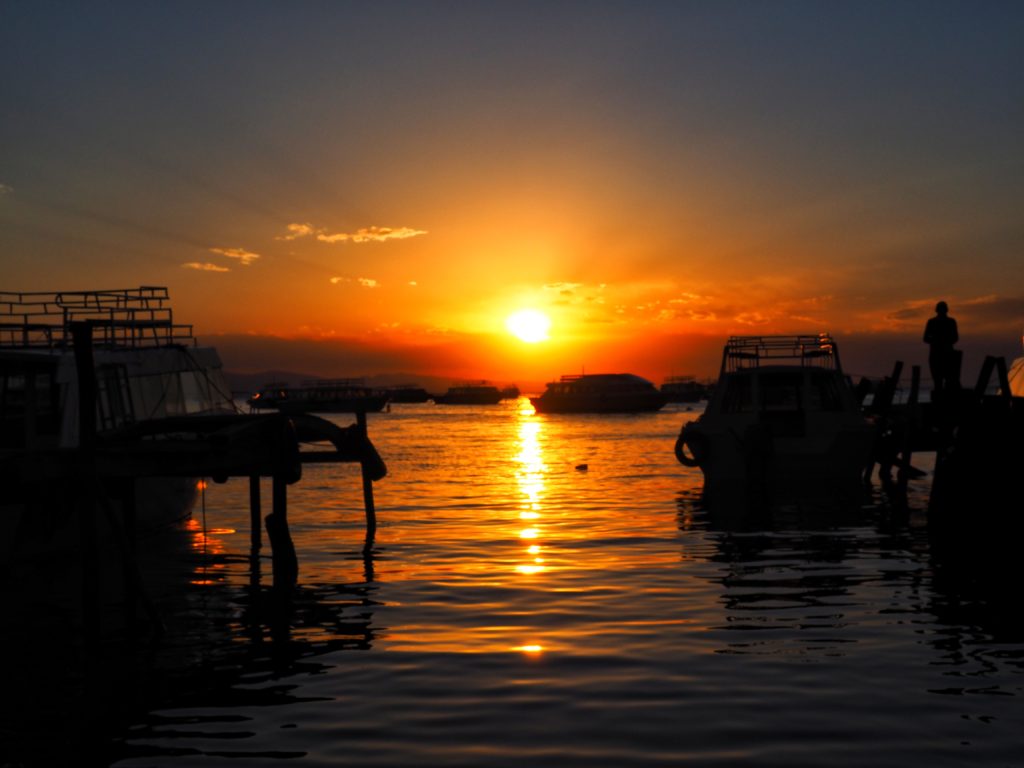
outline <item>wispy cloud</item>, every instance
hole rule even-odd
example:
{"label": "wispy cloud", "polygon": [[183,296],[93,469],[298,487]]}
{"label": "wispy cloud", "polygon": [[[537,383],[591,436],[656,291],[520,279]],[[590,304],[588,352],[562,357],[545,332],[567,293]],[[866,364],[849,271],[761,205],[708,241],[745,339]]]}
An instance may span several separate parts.
{"label": "wispy cloud", "polygon": [[9,194],[13,192],[13,188],[7,185],[0,183],[0,195]]}
{"label": "wispy cloud", "polygon": [[292,223],[287,225],[288,234],[274,238],[278,240],[290,241],[313,234],[316,231],[311,224],[305,223]]}
{"label": "wispy cloud", "polygon": [[181,265],[183,268],[203,271],[216,272],[227,272],[231,269],[213,263],[189,262]]}
{"label": "wispy cloud", "polygon": [[354,282],[366,288],[376,288],[381,286],[376,279],[362,277],[352,278],[350,277],[336,276],[330,278],[330,282],[336,285],[340,283],[350,283]]}
{"label": "wispy cloud", "polygon": [[209,248],[211,252],[230,258],[239,260],[243,266],[249,266],[251,263],[260,258],[260,255],[241,248]]}
{"label": "wispy cloud", "polygon": [[390,240],[401,240],[428,234],[427,231],[406,227],[395,228],[374,226],[362,228],[350,233],[330,233],[326,228],[316,227],[309,223],[292,223],[287,226],[287,234],[277,237],[277,240],[289,241],[309,236],[315,236],[317,240],[327,243],[351,242],[355,243],[382,242]]}
{"label": "wispy cloud", "polygon": [[370,242],[383,242],[389,240],[398,240],[411,238],[427,234],[425,230],[419,230],[408,227],[393,228],[372,226],[367,228],[362,228],[352,233],[338,233],[330,234],[325,231],[321,231],[316,235],[319,241],[330,243],[345,242],[363,243]]}

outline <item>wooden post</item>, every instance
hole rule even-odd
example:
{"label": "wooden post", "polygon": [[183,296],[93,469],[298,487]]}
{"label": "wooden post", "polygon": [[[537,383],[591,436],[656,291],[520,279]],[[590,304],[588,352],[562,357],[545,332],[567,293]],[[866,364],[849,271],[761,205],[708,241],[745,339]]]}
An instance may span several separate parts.
{"label": "wooden post", "polygon": [[74,322],[70,324],[76,368],[78,397],[79,459],[77,464],[79,491],[79,542],[81,550],[83,622],[87,641],[92,642],[98,639],[100,628],[99,567],[96,525],[98,497],[95,450],[97,393],[92,345],[92,328],[88,322]]}
{"label": "wooden post", "polygon": [[917,409],[921,371],[920,366],[914,365],[912,369],[911,388],[905,411],[906,415],[902,438],[903,442],[900,457],[900,465],[897,476],[898,487],[901,494],[905,498],[906,491],[910,473],[911,465],[913,439],[918,416]]}
{"label": "wooden post", "polygon": [[[361,462],[361,470],[366,521],[366,548],[371,547],[376,529],[376,516],[372,482],[366,460]],[[357,418],[358,432],[363,440],[368,440],[367,427],[367,417],[365,412],[357,412]]]}
{"label": "wooden post", "polygon": [[1001,396],[1008,401],[1012,400],[1012,391],[1009,384],[1008,371],[1005,358],[1001,356],[996,358],[995,364]]}
{"label": "wooden post", "polygon": [[261,534],[262,522],[260,488],[260,479],[259,475],[250,475],[249,480],[250,514],[251,528],[251,551],[254,556],[258,554],[262,546],[262,538]]}
{"label": "wooden post", "polygon": [[274,590],[287,591],[297,584],[298,566],[296,552],[288,529],[287,512],[287,487],[285,479],[275,475],[273,479],[272,492],[272,512],[266,518],[267,533],[272,547],[273,577]]}
{"label": "wooden post", "polygon": [[986,356],[979,374],[975,387],[975,394],[979,399],[984,396],[996,364],[996,358],[993,356]]}
{"label": "wooden post", "polygon": [[903,361],[896,361],[891,375],[883,380],[873,400],[871,410],[876,414],[877,426],[873,451],[864,472],[864,482],[870,482],[876,461],[879,465],[880,475],[886,475],[891,469],[890,457],[886,455],[889,451],[889,447],[884,439],[884,431],[891,426],[891,406],[903,367]]}
{"label": "wooden post", "polygon": [[125,550],[122,554],[122,574],[124,594],[124,611],[125,623],[130,635],[134,633],[136,622],[136,607],[139,597],[138,571],[136,565],[137,546],[136,533],[136,484],[134,478],[127,478],[122,485],[122,522]]}

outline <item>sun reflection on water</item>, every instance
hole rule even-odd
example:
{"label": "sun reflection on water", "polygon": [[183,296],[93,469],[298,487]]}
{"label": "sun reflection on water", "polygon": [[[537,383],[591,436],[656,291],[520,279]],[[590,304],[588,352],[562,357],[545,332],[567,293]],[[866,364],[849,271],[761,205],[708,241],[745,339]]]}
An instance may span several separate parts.
{"label": "sun reflection on water", "polygon": [[[519,410],[520,421],[517,432],[518,446],[519,450],[515,458],[517,462],[516,480],[521,497],[519,519],[532,522],[530,526],[520,530],[518,535],[521,540],[535,542],[541,535],[540,521],[542,516],[542,504],[545,487],[545,465],[540,439],[544,423],[534,417],[532,410]],[[545,571],[544,560],[540,556],[542,549],[540,543],[530,543],[525,549],[526,559],[515,568],[518,573],[527,576],[533,576]]]}

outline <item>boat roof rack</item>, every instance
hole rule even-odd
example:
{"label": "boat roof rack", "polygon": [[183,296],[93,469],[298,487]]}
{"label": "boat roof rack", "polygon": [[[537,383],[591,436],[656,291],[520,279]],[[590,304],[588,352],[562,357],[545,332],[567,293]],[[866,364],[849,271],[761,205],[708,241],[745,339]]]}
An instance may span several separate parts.
{"label": "boat roof rack", "polygon": [[71,322],[88,322],[92,327],[94,345],[100,347],[127,348],[196,345],[191,325],[174,324],[167,287],[141,286],[137,288],[87,291],[53,292],[18,292],[0,291],[0,348],[15,349],[48,349],[67,348],[72,345]]}
{"label": "boat roof rack", "polygon": [[819,334],[764,336],[734,336],[729,338],[724,349],[721,372],[725,373],[780,363],[798,363],[804,366],[841,370],[837,344],[828,332]]}

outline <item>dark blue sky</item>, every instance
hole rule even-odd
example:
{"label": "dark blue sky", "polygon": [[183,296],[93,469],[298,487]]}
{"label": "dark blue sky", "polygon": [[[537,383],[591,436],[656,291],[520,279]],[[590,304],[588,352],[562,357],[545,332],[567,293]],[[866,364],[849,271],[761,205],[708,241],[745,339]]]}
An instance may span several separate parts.
{"label": "dark blue sky", "polygon": [[[749,323],[780,330],[812,321],[853,332],[910,330],[940,294],[986,329],[1003,333],[1024,323],[1020,264],[1024,222],[1024,4],[923,2],[483,3],[3,2],[0,18],[0,288],[29,289],[89,283],[167,283],[216,331],[262,330],[245,307],[268,300],[268,285],[309,292],[310,328],[326,328],[341,284],[381,289],[349,296],[346,326],[363,333],[395,322],[474,333],[491,307],[544,303],[544,285],[571,284],[584,307],[551,306],[568,327],[613,327],[620,322],[666,332],[732,332]],[[315,233],[352,233],[374,227],[421,233],[399,241],[332,247],[308,237],[284,240],[289,224],[308,224]],[[281,328],[302,334],[295,314],[281,308]],[[259,255],[243,268],[222,251]],[[496,274],[493,263],[516,263],[515,276]],[[416,282],[415,297],[387,292]],[[225,286],[240,304],[225,307]]]}

